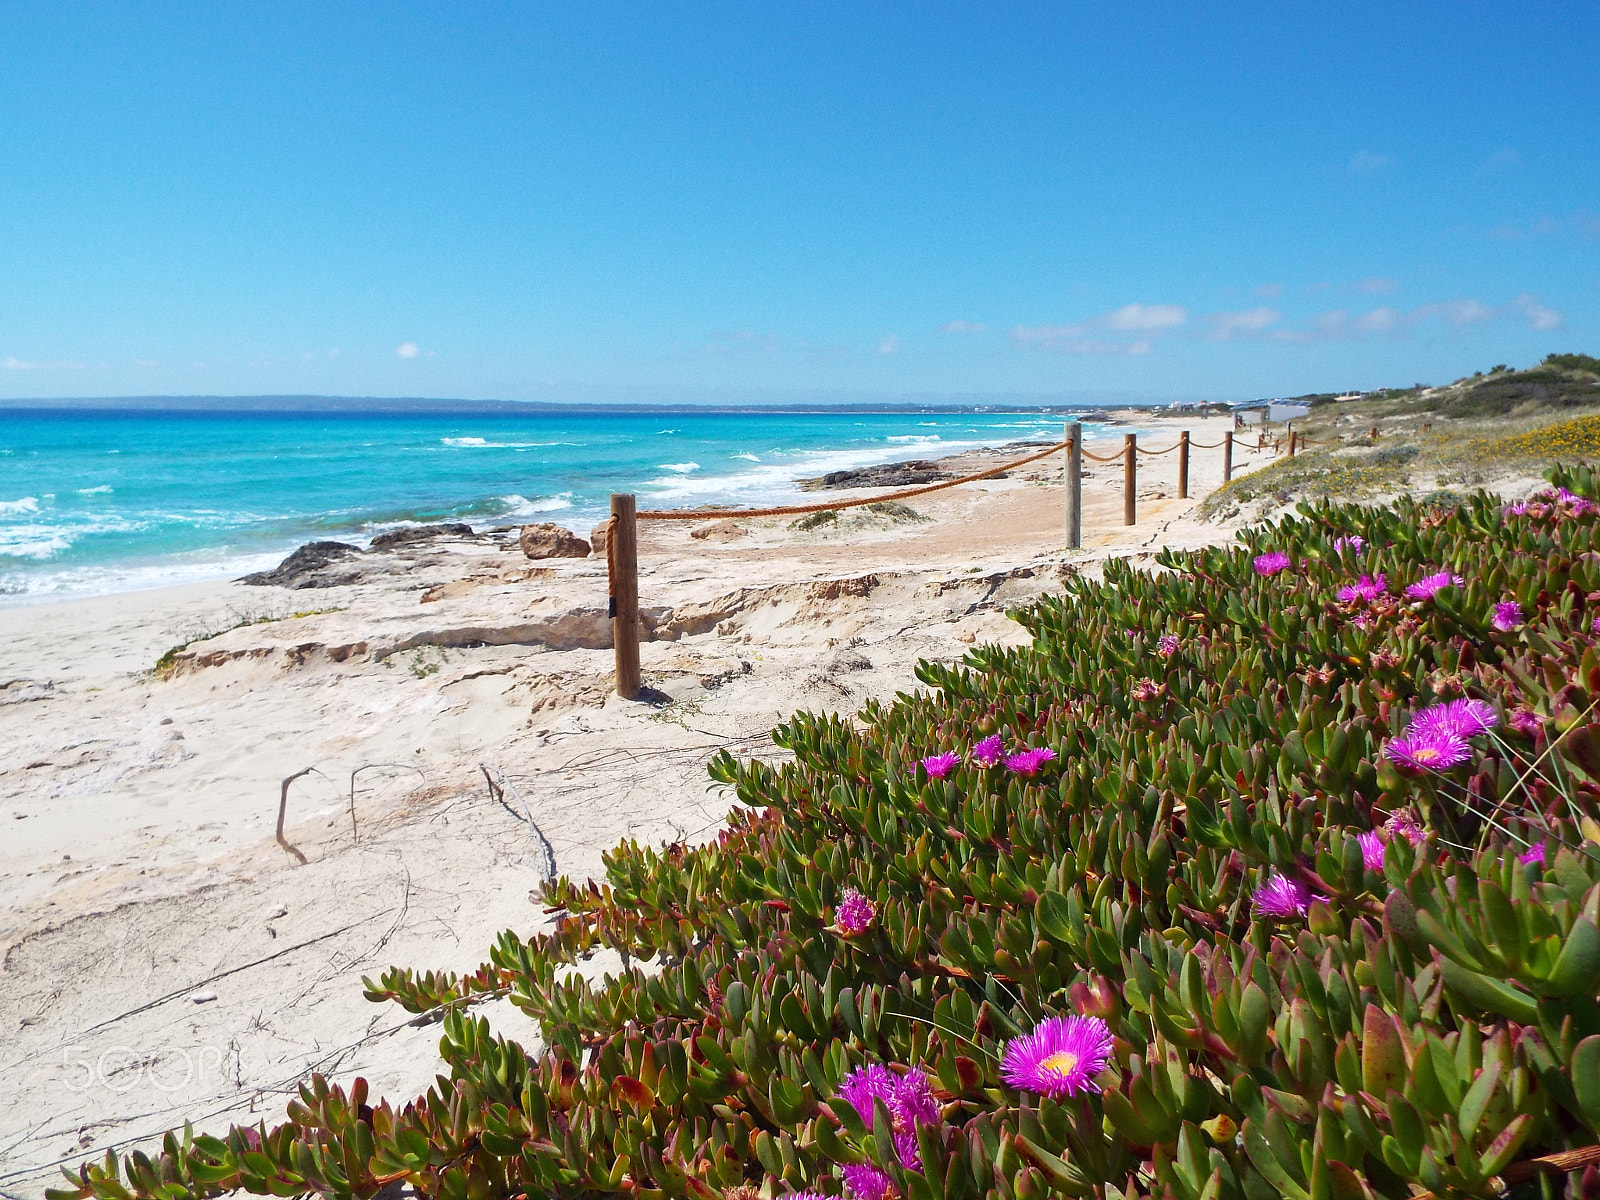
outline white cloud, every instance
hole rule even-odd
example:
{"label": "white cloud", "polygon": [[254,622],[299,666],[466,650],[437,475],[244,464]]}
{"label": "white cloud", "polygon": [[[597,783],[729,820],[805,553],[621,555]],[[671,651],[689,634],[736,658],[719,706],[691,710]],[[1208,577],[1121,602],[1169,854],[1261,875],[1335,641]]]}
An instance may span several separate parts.
{"label": "white cloud", "polygon": [[30,370],[42,368],[43,364],[20,360],[14,357],[8,357],[0,361],[0,368],[11,370]]}
{"label": "white cloud", "polygon": [[1212,341],[1226,341],[1256,335],[1280,319],[1280,314],[1275,310],[1264,306],[1244,311],[1215,313],[1202,318],[1207,327],[1205,338]]}
{"label": "white cloud", "polygon": [[1176,327],[1185,323],[1188,315],[1186,309],[1172,305],[1152,305],[1130,304],[1118,309],[1101,319],[1104,328],[1120,331],[1157,331]]}
{"label": "white cloud", "polygon": [[57,369],[76,370],[87,369],[88,363],[76,361],[37,362],[22,360],[11,355],[0,361],[0,369],[13,370],[48,370]]}
{"label": "white cloud", "polygon": [[395,352],[397,356],[403,359],[413,359],[419,355],[419,349],[415,343],[410,342],[406,342],[397,347]]}
{"label": "white cloud", "polygon": [[1397,281],[1392,278],[1375,276],[1358,280],[1353,286],[1357,291],[1370,295],[1384,295],[1393,293],[1398,287]]}
{"label": "white cloud", "polygon": [[898,335],[890,334],[881,340],[876,349],[879,354],[891,355],[897,353],[901,343]]}
{"label": "white cloud", "polygon": [[1010,333],[1010,340],[1015,347],[1077,354],[1140,355],[1149,353],[1153,347],[1153,336],[1181,326],[1189,319],[1187,309],[1173,305],[1148,305],[1133,303],[1088,321],[1066,326],[1015,326]]}
{"label": "white cloud", "polygon": [[974,334],[984,332],[988,327],[982,322],[970,322],[963,320],[952,320],[940,327],[940,332],[951,334]]}
{"label": "white cloud", "polygon": [[1351,156],[1348,165],[1351,172],[1359,174],[1370,174],[1378,171],[1389,165],[1393,161],[1390,156],[1371,152],[1366,150],[1360,150]]}
{"label": "white cloud", "polygon": [[1547,331],[1560,328],[1563,323],[1563,314],[1540,303],[1532,294],[1523,293],[1512,302],[1528,322],[1531,328],[1540,331]]}

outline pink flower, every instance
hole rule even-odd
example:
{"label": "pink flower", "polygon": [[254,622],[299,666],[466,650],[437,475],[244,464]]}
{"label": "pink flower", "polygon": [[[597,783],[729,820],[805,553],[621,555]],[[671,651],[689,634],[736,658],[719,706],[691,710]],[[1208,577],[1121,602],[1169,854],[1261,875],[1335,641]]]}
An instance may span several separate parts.
{"label": "pink flower", "polygon": [[1596,632],[1600,632],[1600,616],[1596,616],[1590,627]]}
{"label": "pink flower", "polygon": [[870,1164],[850,1164],[842,1167],[841,1172],[846,1195],[851,1200],[887,1200],[900,1194],[887,1173]]}
{"label": "pink flower", "polygon": [[876,906],[860,892],[853,888],[847,887],[842,891],[841,897],[836,909],[835,922],[838,929],[845,937],[856,937],[870,927],[876,915]]}
{"label": "pink flower", "polygon": [[1422,578],[1405,589],[1405,593],[1408,597],[1419,600],[1425,600],[1431,598],[1446,587],[1463,585],[1464,581],[1461,576],[1445,571],[1440,571]]}
{"label": "pink flower", "polygon": [[1391,835],[1403,837],[1414,846],[1420,846],[1426,841],[1426,832],[1418,822],[1415,814],[1407,808],[1398,810],[1391,815],[1385,827]]}
{"label": "pink flower", "polygon": [[1359,535],[1353,534],[1346,537],[1338,537],[1332,544],[1332,550],[1334,554],[1341,554],[1347,549],[1353,553],[1359,553],[1365,546],[1365,540]]}
{"label": "pink flower", "polygon": [[1298,881],[1282,875],[1272,875],[1258,888],[1253,899],[1254,910],[1261,915],[1280,918],[1303,917],[1307,914],[1313,896],[1307,887]]}
{"label": "pink flower", "polygon": [[921,758],[921,764],[928,776],[937,779],[944,779],[960,761],[960,755],[954,752],[948,752],[940,754]]}
{"label": "pink flower", "polygon": [[995,766],[1001,759],[1003,751],[1003,745],[1001,737],[996,734],[984,738],[973,747],[971,753],[971,760],[979,766],[987,768]]}
{"label": "pink flower", "polygon": [[1382,871],[1384,867],[1386,846],[1377,832],[1369,831],[1356,835],[1361,850],[1364,869]]}
{"label": "pink flower", "polygon": [[1095,1078],[1105,1067],[1111,1056],[1114,1040],[1107,1022],[1098,1017],[1074,1015],[1050,1018],[1038,1024],[1031,1033],[1011,1040],[1003,1051],[1001,1075],[1009,1086],[1058,1099],[1084,1092],[1101,1090]]}
{"label": "pink flower", "polygon": [[1485,701],[1467,698],[1451,701],[1424,709],[1414,715],[1407,730],[1408,734],[1440,732],[1452,734],[1464,739],[1484,733],[1498,725],[1498,717],[1493,707]]}
{"label": "pink flower", "polygon": [[1508,723],[1514,731],[1525,736],[1534,737],[1541,731],[1543,724],[1542,718],[1530,708],[1523,707],[1514,710],[1509,716]]}
{"label": "pink flower", "polygon": [[1281,552],[1268,552],[1255,557],[1253,561],[1253,568],[1258,575],[1265,577],[1274,575],[1290,567],[1291,561],[1287,555]]}
{"label": "pink flower", "polygon": [[937,1125],[942,1118],[927,1075],[919,1068],[913,1067],[903,1076],[897,1077],[881,1064],[873,1064],[853,1071],[840,1085],[837,1094],[852,1105],[869,1130],[874,1126],[876,1100],[883,1101],[892,1121],[894,1140],[902,1166],[912,1169],[920,1167],[920,1156],[916,1141],[916,1128],[919,1124]]}
{"label": "pink flower", "polygon": [[1406,735],[1391,739],[1384,747],[1383,752],[1395,765],[1412,770],[1444,771],[1465,761],[1471,756],[1471,748],[1465,739],[1458,734],[1445,730],[1408,731]]}
{"label": "pink flower", "polygon": [[1510,631],[1524,623],[1524,615],[1520,606],[1516,601],[1504,601],[1496,604],[1492,621],[1493,627],[1501,631]]}
{"label": "pink flower", "polygon": [[1507,505],[1503,510],[1506,515],[1526,515],[1529,506],[1527,501],[1520,501]]}
{"label": "pink flower", "polygon": [[1045,748],[1024,750],[1006,757],[1004,761],[1008,770],[1016,774],[1028,777],[1035,776],[1043,765],[1055,759],[1057,755],[1053,749]]}
{"label": "pink flower", "polygon": [[1130,693],[1135,701],[1141,703],[1147,702],[1160,696],[1165,690],[1164,685],[1158,685],[1153,680],[1142,679],[1135,682]]}
{"label": "pink flower", "polygon": [[1541,867],[1546,866],[1546,851],[1542,843],[1530,847],[1527,851],[1517,856],[1520,863],[1531,865],[1537,865]]}
{"label": "pink flower", "polygon": [[1156,649],[1157,655],[1164,659],[1169,659],[1176,654],[1179,648],[1179,640],[1174,634],[1166,634],[1159,639]]}
{"label": "pink flower", "polygon": [[1358,581],[1340,588],[1336,593],[1336,598],[1342,603],[1373,602],[1386,595],[1386,576],[1382,572],[1374,576],[1363,574]]}

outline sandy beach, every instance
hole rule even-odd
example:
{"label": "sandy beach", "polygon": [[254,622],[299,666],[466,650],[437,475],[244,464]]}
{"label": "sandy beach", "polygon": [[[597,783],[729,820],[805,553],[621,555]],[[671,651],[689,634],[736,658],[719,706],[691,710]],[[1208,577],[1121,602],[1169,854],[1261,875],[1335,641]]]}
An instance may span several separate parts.
{"label": "sandy beach", "polygon": [[[1086,463],[1083,549],[1065,551],[1059,454],[1010,475],[912,500],[918,519],[852,510],[808,530],[784,518],[641,524],[640,593],[653,639],[641,647],[648,699],[624,703],[611,692],[604,558],[528,560],[514,538],[430,541],[367,557],[360,582],[322,588],[255,587],[227,581],[0,611],[0,1136],[0,1189],[33,1194],[65,1163],[193,1121],[198,1129],[279,1118],[294,1084],[315,1070],[343,1079],[364,1074],[375,1092],[405,1101],[432,1083],[437,1031],[363,998],[361,980],[392,965],[471,971],[502,929],[532,932],[545,918],[534,900],[548,865],[579,878],[602,872],[602,853],[621,839],[696,841],[716,829],[728,806],[703,769],[713,752],[778,756],[767,731],[798,709],[849,711],[914,686],[917,659],[956,660],[974,643],[1021,640],[1005,610],[1112,556],[1228,539],[1234,527],[1197,521],[1194,504],[1221,481],[1221,451],[1194,451],[1188,500],[1177,499],[1175,454],[1140,457],[1139,523],[1123,526],[1121,465]],[[1218,442],[1232,420],[1138,418],[1159,450],[1188,428],[1197,442]],[[497,1031],[532,1042],[536,1030],[507,1002],[484,1009]],[[289,788],[284,850],[274,838],[282,780],[311,768]],[[978,470],[1015,452],[962,455],[949,469]],[[1236,473],[1268,460],[1239,444]],[[486,784],[485,767],[513,785],[497,799]]]}

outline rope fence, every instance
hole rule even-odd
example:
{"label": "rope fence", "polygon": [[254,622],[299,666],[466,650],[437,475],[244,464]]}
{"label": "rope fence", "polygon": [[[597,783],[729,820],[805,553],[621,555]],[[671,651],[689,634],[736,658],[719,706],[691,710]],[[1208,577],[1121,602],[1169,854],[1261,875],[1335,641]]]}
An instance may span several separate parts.
{"label": "rope fence", "polygon": [[[1137,455],[1157,456],[1177,452],[1178,498],[1187,500],[1191,449],[1222,450],[1222,472],[1224,484],[1233,476],[1234,433],[1229,430],[1217,444],[1193,443],[1185,429],[1176,444],[1157,451],[1138,446],[1137,434],[1125,434],[1121,453],[1100,456],[1084,449],[1081,424],[1071,424],[1062,440],[1029,454],[986,469],[951,479],[866,497],[750,509],[717,508],[638,510],[633,494],[612,494],[611,515],[605,529],[610,618],[613,623],[616,691],[625,699],[636,699],[643,689],[639,653],[639,602],[637,549],[638,521],[698,521],[797,516],[891,503],[986,480],[1064,452],[1064,509],[1068,549],[1081,546],[1081,499],[1082,461],[1123,464],[1124,525],[1137,523]],[[1288,454],[1295,454],[1296,434],[1290,429]],[[1252,452],[1267,449],[1264,436]]]}

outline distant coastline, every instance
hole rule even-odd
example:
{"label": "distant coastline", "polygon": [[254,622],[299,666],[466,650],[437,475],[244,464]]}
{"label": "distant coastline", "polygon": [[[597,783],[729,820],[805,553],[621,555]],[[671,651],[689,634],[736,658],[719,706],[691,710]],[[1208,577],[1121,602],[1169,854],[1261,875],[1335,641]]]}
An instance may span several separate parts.
{"label": "distant coastline", "polygon": [[629,400],[593,401],[480,400],[420,397],[373,397],[301,395],[262,395],[258,396],[142,396],[51,398],[0,398],[0,411],[183,412],[319,413],[468,413],[506,415],[517,413],[603,415],[693,413],[710,415],[870,413],[891,414],[943,413],[947,414],[1019,412],[1049,414],[1104,411],[1115,408],[1154,409],[1171,402],[1150,398],[1097,395],[1068,399],[1020,395],[940,400],[756,400],[744,402],[696,402],[683,400],[652,403]]}

